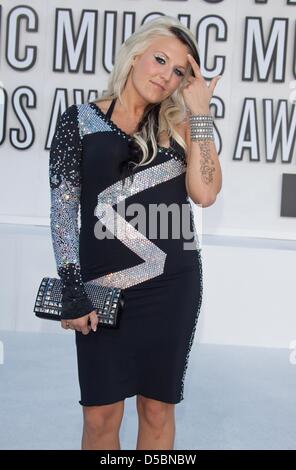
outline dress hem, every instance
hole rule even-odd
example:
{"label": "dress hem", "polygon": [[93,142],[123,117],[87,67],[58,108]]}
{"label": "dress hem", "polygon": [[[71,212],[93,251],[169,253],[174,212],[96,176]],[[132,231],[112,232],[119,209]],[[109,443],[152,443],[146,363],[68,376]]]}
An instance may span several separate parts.
{"label": "dress hem", "polygon": [[183,396],[176,400],[159,400],[159,399],[148,394],[143,393],[139,392],[134,392],[130,394],[126,394],[117,400],[115,400],[97,403],[87,403],[82,400],[79,400],[79,404],[82,406],[99,406],[103,405],[114,404],[127,398],[130,398],[136,395],[142,395],[143,397],[152,399],[166,403],[173,404],[177,404],[184,400],[184,396]]}

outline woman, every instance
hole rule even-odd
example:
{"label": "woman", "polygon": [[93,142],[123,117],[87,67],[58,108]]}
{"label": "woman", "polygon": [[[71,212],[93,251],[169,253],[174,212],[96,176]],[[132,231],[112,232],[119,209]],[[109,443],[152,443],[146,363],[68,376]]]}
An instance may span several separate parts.
{"label": "woman", "polygon": [[[202,263],[191,210],[190,215],[190,238],[184,236],[184,226],[178,238],[171,235],[177,224],[166,218],[167,235],[152,237],[145,232],[144,245],[139,239],[132,245],[120,237],[95,237],[94,228],[98,220],[94,212],[100,197],[105,190],[136,179],[137,190],[125,200],[127,208],[135,204],[145,209],[145,221],[151,226],[150,206],[162,204],[167,208],[190,209],[190,199],[204,207],[212,205],[221,187],[221,171],[213,139],[213,124],[209,109],[210,99],[219,77],[215,77],[208,87],[200,72],[200,61],[194,35],[177,20],[169,16],[162,16],[143,25],[121,46],[109,79],[107,93],[97,101],[68,107],[59,120],[50,150],[51,227],[58,273],[63,283],[62,328],[75,330],[79,380],[84,419],[82,449],[120,449],[119,432],[124,410],[124,398],[136,395],[139,426],[137,449],[173,449],[175,433],[174,408],[183,398],[184,379],[202,299]],[[124,289],[125,304],[119,329],[108,329],[97,324],[96,312],[82,284],[93,279]],[[79,233],[77,218],[79,206],[81,210],[81,227]],[[185,242],[192,241],[195,249],[184,249]],[[124,224],[131,223],[131,218],[126,215]]]}

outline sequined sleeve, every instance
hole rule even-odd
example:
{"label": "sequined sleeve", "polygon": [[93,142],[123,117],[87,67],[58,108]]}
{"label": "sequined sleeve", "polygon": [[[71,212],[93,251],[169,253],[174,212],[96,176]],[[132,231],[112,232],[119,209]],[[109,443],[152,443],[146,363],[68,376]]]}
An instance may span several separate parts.
{"label": "sequined sleeve", "polygon": [[72,105],[62,114],[57,123],[49,154],[49,177],[51,201],[50,216],[51,236],[58,274],[62,282],[62,319],[74,319],[90,313],[94,308],[91,301],[86,293],[82,279],[79,258],[79,239],[78,214],[80,202],[81,182],[81,171],[82,141],[79,133],[77,107],[76,105]]}

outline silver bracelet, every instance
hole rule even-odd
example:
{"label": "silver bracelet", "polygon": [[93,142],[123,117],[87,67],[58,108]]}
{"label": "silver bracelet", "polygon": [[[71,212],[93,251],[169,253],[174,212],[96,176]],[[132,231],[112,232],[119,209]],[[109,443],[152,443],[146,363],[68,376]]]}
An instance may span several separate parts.
{"label": "silver bracelet", "polygon": [[189,115],[190,131],[190,137],[192,141],[206,140],[210,140],[214,141],[213,124],[213,119],[211,115]]}

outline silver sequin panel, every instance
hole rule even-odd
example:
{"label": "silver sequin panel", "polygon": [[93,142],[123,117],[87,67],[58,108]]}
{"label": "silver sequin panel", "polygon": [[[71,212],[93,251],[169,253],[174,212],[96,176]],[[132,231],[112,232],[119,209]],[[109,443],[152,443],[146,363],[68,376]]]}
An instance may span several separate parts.
{"label": "silver sequin panel", "polygon": [[79,248],[78,243],[79,233],[77,219],[77,214],[79,205],[80,193],[80,188],[72,185],[70,181],[62,177],[63,181],[58,187],[51,190],[51,226],[53,246],[58,267],[71,263],[75,264],[79,262]]}
{"label": "silver sequin panel", "polygon": [[96,112],[96,110],[92,108],[89,104],[82,104],[78,106],[78,121],[80,137],[83,138],[83,136],[89,134],[101,131],[108,131],[113,132],[112,126],[107,124]]}

